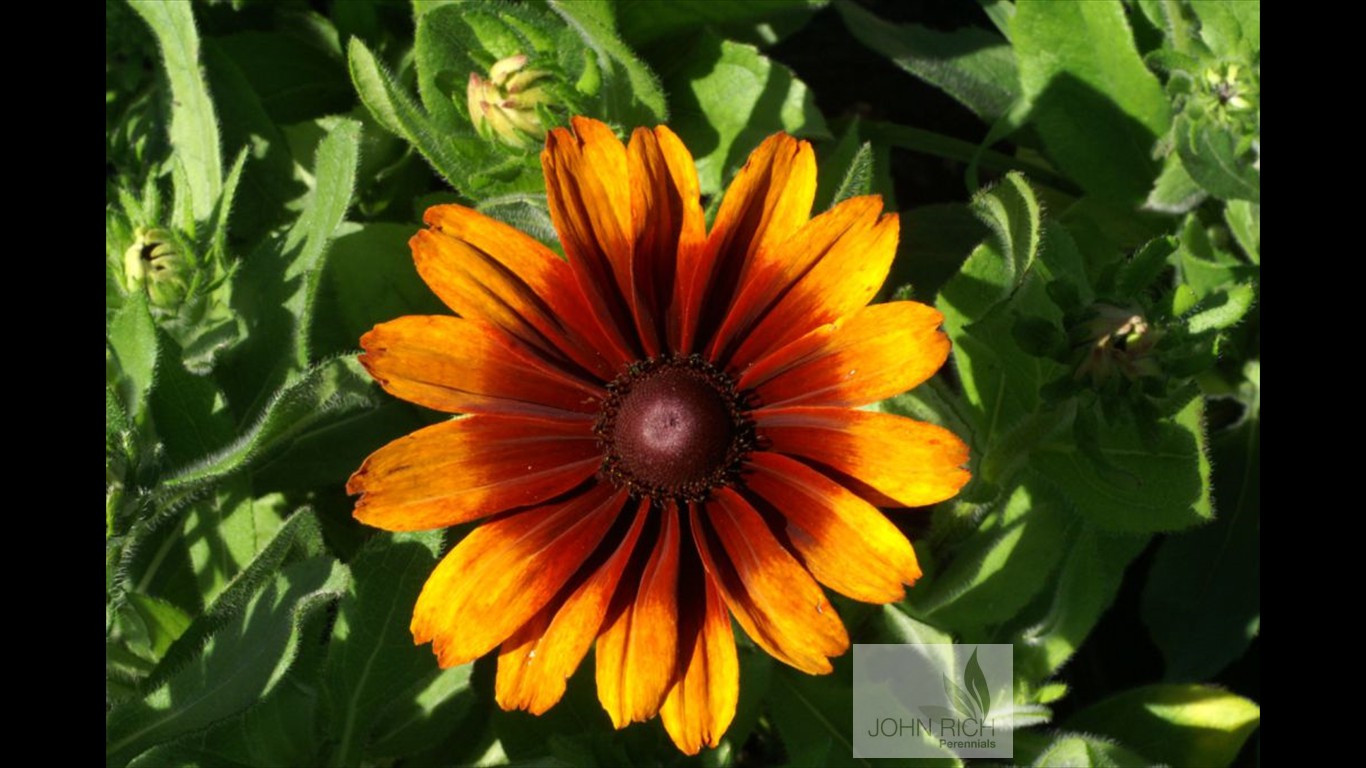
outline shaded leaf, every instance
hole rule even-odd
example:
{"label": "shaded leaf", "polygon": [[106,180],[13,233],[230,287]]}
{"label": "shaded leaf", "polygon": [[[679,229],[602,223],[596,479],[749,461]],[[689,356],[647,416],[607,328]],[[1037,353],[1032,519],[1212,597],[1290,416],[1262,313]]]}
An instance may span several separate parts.
{"label": "shaded leaf", "polygon": [[702,33],[690,56],[675,70],[665,76],[665,86],[672,95],[675,114],[671,124],[695,157],[702,194],[715,194],[721,190],[722,181],[738,169],[753,148],[773,132],[784,131],[798,136],[822,138],[830,135],[807,87],[782,65],[770,60],[754,47],[721,39],[710,33]]}
{"label": "shaded leaf", "polygon": [[111,763],[122,764],[153,745],[166,742],[236,714],[255,703],[281,680],[297,653],[302,624],[309,614],[337,597],[348,579],[344,566],[328,558],[315,558],[289,566],[249,603],[239,616],[214,634],[199,657],[142,700],[115,707],[106,717],[106,756]]}
{"label": "shaded leaf", "polygon": [[416,710],[428,710],[415,700],[435,683],[468,678],[468,671],[440,670],[428,648],[414,646],[408,626],[411,610],[420,589],[436,563],[441,546],[440,533],[381,535],[372,539],[351,563],[354,580],[341,603],[323,672],[324,725],[336,746],[330,757],[334,765],[345,766],[363,763],[376,728],[386,717],[394,722],[418,718]]}
{"label": "shaded leaf", "polygon": [[1213,511],[1208,499],[1208,461],[1204,454],[1203,402],[1196,397],[1172,419],[1163,419],[1153,428],[1153,437],[1145,440],[1134,425],[1110,425],[1095,435],[1084,431],[1076,433],[1078,443],[1059,441],[1043,445],[1031,458],[1030,464],[1057,487],[1070,502],[1092,525],[1104,530],[1138,533],[1180,529],[1212,518]]}
{"label": "shaded leaf", "polygon": [[1219,516],[1208,525],[1166,539],[1158,550],[1143,596],[1142,615],[1166,662],[1166,678],[1175,681],[1196,681],[1210,678],[1244,652],[1260,628],[1260,432],[1259,401],[1253,400],[1248,418],[1238,427],[1213,439],[1214,487]]}
{"label": "shaded leaf", "polygon": [[939,88],[989,124],[1006,114],[1020,95],[1014,56],[1010,46],[1002,37],[977,27],[965,27],[948,32],[934,30],[915,24],[892,24],[881,19],[852,2],[837,2],[836,7],[851,33],[861,42],[889,59],[900,68]]}
{"label": "shaded leaf", "polygon": [[319,288],[312,334],[316,355],[346,355],[359,348],[359,337],[377,324],[408,314],[448,314],[449,310],[435,296],[418,275],[408,243],[416,231],[412,225],[375,222],[362,225],[344,224],[330,247]]}
{"label": "shaded leaf", "polygon": [[372,406],[373,402],[369,378],[353,359],[337,359],[319,365],[302,374],[295,376],[275,393],[254,425],[247,429],[238,440],[217,452],[165,479],[158,491],[164,496],[190,491],[220,480],[242,469],[262,457],[284,448],[309,430],[346,414]]}
{"label": "shaded leaf", "polygon": [[163,658],[148,683],[152,687],[157,687],[199,652],[207,638],[241,610],[266,581],[274,576],[284,564],[305,557],[317,556],[322,550],[322,534],[316,517],[311,511],[302,510],[295,513],[281,524],[268,544],[259,551],[249,564],[239,570],[207,601],[205,608],[179,637]]}
{"label": "shaded leaf", "polygon": [[665,4],[652,0],[616,0],[615,6],[622,38],[637,47],[681,37],[706,27],[721,32],[728,38],[757,44],[774,42],[773,28],[788,29],[802,23],[818,10],[828,4],[829,0],[752,0],[741,3],[719,3],[714,0],[673,0]]}
{"label": "shaded leaf", "polygon": [[1065,558],[1045,614],[1039,622],[1023,631],[1016,642],[1016,675],[1027,680],[1042,681],[1052,676],[1076,651],[1111,604],[1118,591],[1125,568],[1147,543],[1149,536],[1107,535],[1086,525],[1066,547]]}

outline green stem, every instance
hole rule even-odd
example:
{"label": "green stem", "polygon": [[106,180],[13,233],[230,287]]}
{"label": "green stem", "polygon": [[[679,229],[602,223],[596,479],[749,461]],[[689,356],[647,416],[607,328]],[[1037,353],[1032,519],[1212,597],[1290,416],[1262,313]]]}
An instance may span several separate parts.
{"label": "green stem", "polygon": [[979,166],[997,172],[1019,171],[1029,176],[1032,180],[1063,191],[1074,190],[1076,186],[1045,166],[987,149],[980,150],[976,144],[929,131],[891,123],[870,121],[859,124],[860,134],[865,139],[912,151],[970,164],[976,157]]}

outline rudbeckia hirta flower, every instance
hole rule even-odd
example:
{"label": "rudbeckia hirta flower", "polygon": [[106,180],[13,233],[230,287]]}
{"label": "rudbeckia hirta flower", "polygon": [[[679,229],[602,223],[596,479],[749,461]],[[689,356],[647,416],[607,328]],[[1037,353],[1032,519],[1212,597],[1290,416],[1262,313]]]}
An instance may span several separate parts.
{"label": "rudbeckia hirta flower", "polygon": [[391,531],[431,529],[484,520],[442,559],[417,599],[411,626],[416,643],[431,643],[442,667],[463,664],[498,648],[496,697],[501,707],[541,713],[560,700],[569,677],[594,645],[598,696],[617,728],[659,715],[676,745],[688,754],[718,743],[735,713],[739,669],[731,616],[758,647],[807,673],[825,673],[850,640],[820,585],[861,601],[894,602],[921,573],[910,543],[877,507],[919,507],[952,497],[968,479],[966,445],[941,427],[858,408],[914,387],[938,370],[950,350],[937,310],[909,300],[868,306],[887,274],[897,244],[898,220],[873,196],[850,199],[812,218],[816,166],[810,145],[779,133],[756,149],[727,192],[707,233],[692,157],[668,128],[637,129],[626,146],[601,122],[580,118],[548,135],[542,156],[550,213],[567,258],[503,223],[456,205],[433,206],[411,244],[420,276],[458,316],[409,316],[379,325],[362,338],[364,365],[388,392],[411,402],[461,416],[420,430],[375,451],[349,481],[359,521]]}

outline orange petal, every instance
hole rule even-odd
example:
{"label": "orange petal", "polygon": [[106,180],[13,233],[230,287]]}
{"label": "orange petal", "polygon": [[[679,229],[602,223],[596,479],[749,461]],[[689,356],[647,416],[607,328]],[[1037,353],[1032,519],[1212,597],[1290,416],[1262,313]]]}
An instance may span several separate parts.
{"label": "orange petal", "polygon": [[694,263],[705,244],[706,236],[697,175],[692,158],[678,137],[664,126],[653,129],[637,128],[632,135],[628,148],[634,252],[631,262],[629,302],[646,355],[658,355],[667,341],[671,348],[678,343],[681,329],[672,308],[677,265]]}
{"label": "orange petal", "polygon": [[747,489],[787,518],[786,535],[816,579],[843,595],[866,602],[885,603],[904,599],[903,584],[912,584],[922,575],[910,542],[879,510],[838,483],[799,461],[771,452],[755,452],[749,459],[751,474],[746,478]]}
{"label": "orange petal", "polygon": [[693,508],[693,534],[707,572],[714,577],[731,611],[755,643],[779,660],[810,674],[825,674],[833,670],[827,658],[844,653],[849,643],[844,627],[819,586],[803,566],[779,543],[758,512],[731,488],[721,488],[705,506],[710,532],[704,528],[696,504]]}
{"label": "orange petal", "polygon": [[352,513],[359,522],[391,531],[427,530],[445,527],[517,507],[538,503],[574,488],[596,472],[602,460],[590,422],[507,416],[477,415],[432,425],[400,438],[372,453],[347,482],[348,494],[363,494]]}
{"label": "orange petal", "polygon": [[805,223],[787,239],[761,247],[745,265],[739,277],[740,287],[720,327],[708,346],[706,354],[710,360],[725,359],[740,339],[781,298],[826,255],[845,241],[860,243],[876,223],[882,208],[881,199],[875,195],[849,199]]}
{"label": "orange petal", "polygon": [[815,330],[762,359],[744,371],[737,385],[742,390],[755,390],[764,406],[811,405],[861,406],[912,389],[930,377],[946,361],[951,342],[938,328],[943,318],[937,310],[916,302],[903,301],[869,306]]}
{"label": "orange petal", "polygon": [[716,327],[734,292],[745,263],[762,247],[775,245],[786,239],[808,220],[816,186],[816,166],[811,146],[784,134],[775,134],[764,141],[751,155],[726,192],[705,247],[692,264],[680,262],[677,296],[681,330],[678,352],[687,353],[698,345],[699,334],[710,333],[703,326]]}
{"label": "orange petal", "polygon": [[429,208],[423,218],[432,229],[419,231],[410,241],[419,274],[440,299],[461,316],[480,319],[519,339],[553,360],[568,358],[606,382],[628,358],[614,357],[611,348],[598,349],[583,340],[598,337],[592,310],[578,291],[566,289],[574,283],[569,265],[536,240],[511,227],[460,205],[442,205]]}
{"label": "orange petal", "polygon": [[968,461],[968,448],[956,435],[941,427],[890,414],[837,408],[794,407],[790,408],[764,408],[755,412],[756,434],[769,442],[773,451],[799,457],[852,477],[904,506],[922,506],[942,501],[955,495],[971,476],[962,466]]}
{"label": "orange petal", "polygon": [[606,125],[590,118],[573,117],[573,131],[560,127],[550,131],[541,157],[550,214],[576,280],[590,304],[598,310],[593,313],[604,341],[619,355],[629,360],[640,356],[625,334],[633,327],[626,298],[631,295],[632,211],[629,166],[626,149]]}
{"label": "orange petal", "polygon": [[894,214],[887,214],[868,230],[853,230],[822,255],[810,270],[800,277],[744,338],[737,351],[730,359],[731,365],[740,370],[769,351],[778,349],[822,324],[833,321],[867,305],[884,283],[896,250],[900,219]]}
{"label": "orange petal", "polygon": [[624,581],[596,645],[596,676],[599,699],[618,730],[629,723],[647,720],[655,715],[674,681],[677,659],[677,581],[679,565],[679,511],[671,501],[660,510],[659,537],[636,585]]}
{"label": "orange petal", "polygon": [[565,691],[567,679],[572,675],[598,635],[611,600],[638,540],[648,513],[649,505],[642,505],[624,538],[609,557],[559,605],[552,602],[504,643],[499,655],[496,682],[496,700],[504,710],[520,709],[539,715],[558,702]]}
{"label": "orange petal", "polygon": [[603,538],[625,502],[626,494],[599,483],[566,501],[522,511],[477,527],[443,558],[426,582],[414,608],[411,628],[416,644],[430,642],[442,668],[467,663],[494,648],[538,613],[577,571]]}
{"label": "orange petal", "polygon": [[606,393],[601,387],[556,369],[525,349],[518,340],[481,322],[446,316],[406,316],[378,325],[360,339],[365,352],[359,359],[375,379],[391,394],[414,403],[449,412],[484,412],[550,416],[559,418],[592,417]]}
{"label": "orange petal", "polygon": [[735,642],[728,611],[712,576],[700,574],[701,606],[692,606],[680,628],[680,662],[679,679],[667,695],[659,713],[665,728],[680,751],[690,755],[698,753],[703,746],[716,747],[733,719],[738,701],[739,671]]}

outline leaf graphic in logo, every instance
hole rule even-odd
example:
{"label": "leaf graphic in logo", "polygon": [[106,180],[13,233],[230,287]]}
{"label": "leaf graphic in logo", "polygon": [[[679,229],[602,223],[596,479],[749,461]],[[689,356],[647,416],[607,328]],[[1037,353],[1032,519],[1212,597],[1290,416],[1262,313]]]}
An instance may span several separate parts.
{"label": "leaf graphic in logo", "polygon": [[977,708],[966,690],[952,681],[947,675],[942,675],[945,692],[954,709],[965,719],[977,718]]}
{"label": "leaf graphic in logo", "polygon": [[975,648],[964,669],[964,682],[978,706],[980,718],[984,720],[990,709],[991,697],[990,690],[984,673],[978,660],[978,653]]}

